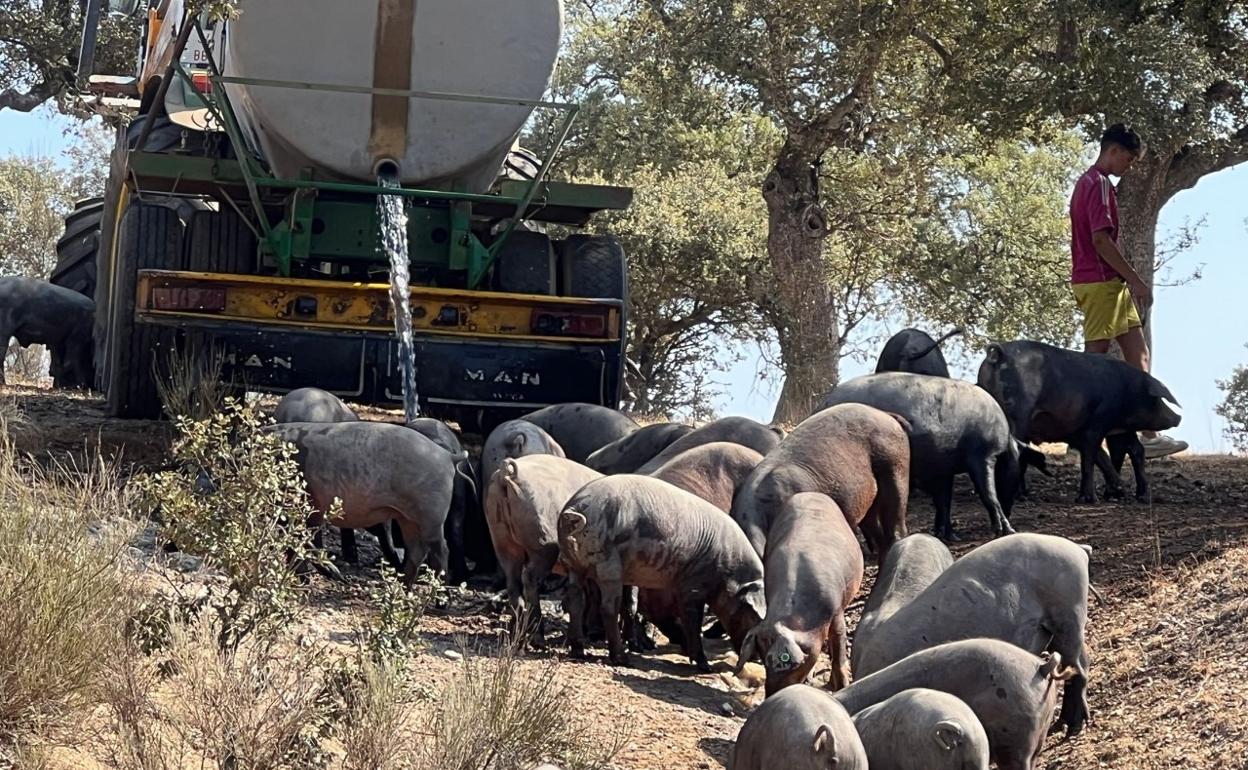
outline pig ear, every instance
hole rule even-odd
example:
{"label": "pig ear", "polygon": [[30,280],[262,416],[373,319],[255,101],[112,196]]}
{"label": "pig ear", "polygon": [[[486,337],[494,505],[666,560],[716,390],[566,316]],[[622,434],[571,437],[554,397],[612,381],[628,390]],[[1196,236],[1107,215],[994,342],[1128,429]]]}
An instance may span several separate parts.
{"label": "pig ear", "polygon": [[1156,378],[1150,377],[1149,380],[1148,392],[1150,396],[1163,399],[1170,402],[1176,406],[1180,406],[1180,404],[1168,388]]}
{"label": "pig ear", "polygon": [[813,749],[816,754],[826,751],[833,756],[832,764],[835,764],[836,745],[834,736],[829,725],[822,723],[816,731],[813,743]]}
{"label": "pig ear", "polygon": [[962,727],[958,722],[951,720],[944,720],[937,724],[934,730],[933,736],[937,744],[945,751],[951,751],[964,742],[964,731]]}
{"label": "pig ear", "polygon": [[1019,451],[1020,467],[1030,466],[1036,468],[1044,475],[1049,477],[1053,477],[1053,472],[1048,468],[1046,455],[1023,442],[1015,439]]}
{"label": "pig ear", "polygon": [[738,663],[734,671],[734,676],[740,676],[745,666],[753,657],[755,651],[756,641],[756,629],[750,629],[743,640],[741,651],[738,658]]}
{"label": "pig ear", "polygon": [[563,534],[572,535],[583,529],[587,525],[587,520],[585,516],[576,510],[569,508],[561,513],[559,519],[559,529]]}
{"label": "pig ear", "polygon": [[737,592],[737,598],[751,608],[758,616],[761,619],[766,616],[766,607],[762,581],[752,581],[742,586]]}

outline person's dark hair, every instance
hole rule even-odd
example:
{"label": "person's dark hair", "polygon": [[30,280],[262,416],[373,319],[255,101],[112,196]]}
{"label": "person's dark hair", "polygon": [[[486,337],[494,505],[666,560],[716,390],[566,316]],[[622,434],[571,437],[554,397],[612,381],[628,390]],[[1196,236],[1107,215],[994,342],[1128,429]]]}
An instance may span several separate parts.
{"label": "person's dark hair", "polygon": [[1112,143],[1120,146],[1136,157],[1140,154],[1142,146],[1141,140],[1137,133],[1131,128],[1122,123],[1117,123],[1108,127],[1102,135],[1100,145],[1102,150],[1107,149]]}

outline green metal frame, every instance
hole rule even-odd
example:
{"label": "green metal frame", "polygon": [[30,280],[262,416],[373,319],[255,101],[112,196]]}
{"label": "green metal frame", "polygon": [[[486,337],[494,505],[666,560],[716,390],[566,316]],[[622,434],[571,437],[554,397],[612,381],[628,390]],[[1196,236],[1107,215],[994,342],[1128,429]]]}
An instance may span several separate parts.
{"label": "green metal frame", "polygon": [[[191,21],[206,53],[212,90],[207,96],[196,91],[191,74],[180,64],[181,50],[173,51],[171,69],[197,96],[229,138],[239,158],[236,167],[260,228],[262,248],[274,258],[280,275],[289,276],[293,262],[306,260],[315,252],[314,221],[319,218],[319,192],[347,193],[370,197],[393,195],[445,204],[449,214],[443,227],[449,235],[444,242],[429,243],[429,238],[416,237],[413,262],[442,262],[452,269],[467,272],[467,288],[476,289],[513,232],[528,216],[540,193],[550,194],[545,174],[567,138],[580,107],[564,102],[493,97],[445,92],[394,89],[223,76],[198,18]],[[260,159],[260,152],[248,142],[223,86],[227,84],[402,97],[554,109],[564,113],[536,175],[529,181],[509,180],[500,185],[502,194],[480,194],[406,187],[390,187],[319,180],[307,169],[298,180],[277,177]],[[474,204],[513,205],[506,228],[487,248],[472,230]],[[270,224],[262,196],[265,189],[291,190],[283,222]],[[585,186],[565,185],[566,205],[583,206],[585,202],[575,201],[575,193]],[[182,179],[188,158],[176,158],[178,177]],[[621,208],[617,199],[600,208]],[[211,170],[215,178],[223,160]],[[445,259],[430,259],[435,252]],[[342,221],[341,211],[332,219]]]}

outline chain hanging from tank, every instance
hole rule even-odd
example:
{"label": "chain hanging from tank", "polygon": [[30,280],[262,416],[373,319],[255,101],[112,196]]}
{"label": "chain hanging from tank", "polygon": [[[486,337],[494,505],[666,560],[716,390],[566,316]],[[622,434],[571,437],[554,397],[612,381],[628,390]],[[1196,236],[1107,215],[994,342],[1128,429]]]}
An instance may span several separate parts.
{"label": "chain hanging from tank", "polygon": [[[410,422],[419,417],[410,302],[410,270],[407,231],[407,217],[404,199],[400,195],[379,194],[377,205],[381,244],[390,264],[390,296],[399,348],[399,354],[405,421]],[[394,189],[401,188],[397,175],[379,173],[378,187]]]}

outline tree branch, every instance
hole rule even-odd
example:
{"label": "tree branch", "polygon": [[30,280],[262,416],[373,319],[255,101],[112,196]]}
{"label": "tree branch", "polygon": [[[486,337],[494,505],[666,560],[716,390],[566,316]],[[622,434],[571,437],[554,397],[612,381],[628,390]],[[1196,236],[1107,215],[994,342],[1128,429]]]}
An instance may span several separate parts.
{"label": "tree branch", "polygon": [[951,53],[943,43],[919,26],[915,25],[911,30],[911,35],[922,42],[926,44],[939,56],[942,61],[942,67],[937,76],[948,74],[953,69],[953,58]]}
{"label": "tree branch", "polygon": [[30,112],[37,108],[58,93],[59,89],[57,84],[45,81],[25,92],[10,88],[0,91],[0,110],[9,109],[19,112]]}
{"label": "tree branch", "polygon": [[1248,123],[1234,133],[1223,146],[1215,148],[1200,145],[1186,146],[1176,154],[1170,163],[1164,183],[1163,200],[1168,200],[1181,191],[1192,188],[1205,175],[1248,161]]}

